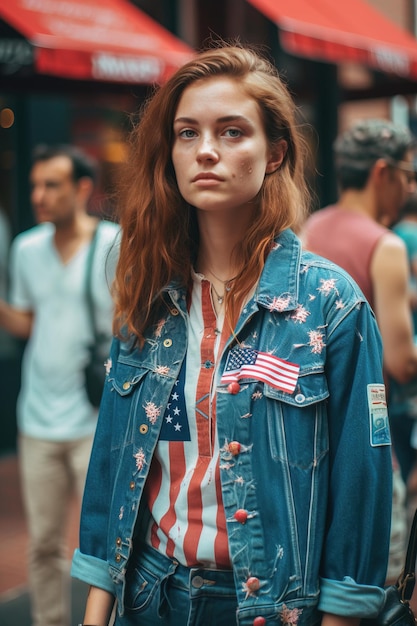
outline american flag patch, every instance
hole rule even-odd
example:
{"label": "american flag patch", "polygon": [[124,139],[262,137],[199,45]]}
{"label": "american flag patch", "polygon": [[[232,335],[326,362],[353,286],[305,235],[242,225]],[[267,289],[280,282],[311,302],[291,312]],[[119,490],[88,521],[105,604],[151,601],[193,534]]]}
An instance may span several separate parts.
{"label": "american flag patch", "polygon": [[276,388],[288,393],[292,393],[296,387],[300,366],[267,353],[262,352],[249,348],[236,348],[229,353],[224,372],[219,383],[228,383],[239,380],[243,378],[254,378]]}

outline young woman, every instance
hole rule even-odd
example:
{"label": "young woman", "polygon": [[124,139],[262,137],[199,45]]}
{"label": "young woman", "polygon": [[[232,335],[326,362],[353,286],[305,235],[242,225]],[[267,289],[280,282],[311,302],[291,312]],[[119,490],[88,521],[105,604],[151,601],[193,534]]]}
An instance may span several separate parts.
{"label": "young woman", "polygon": [[116,625],[213,626],[281,624],[355,626],[361,617],[376,615],[382,602],[389,541],[391,494],[390,444],[381,367],[381,344],[374,317],[355,283],[339,268],[302,250],[293,229],[302,219],[307,196],[303,173],[303,151],[292,99],[272,64],[248,48],[223,45],[202,53],[179,70],[150,100],[134,133],[121,220],[123,237],[115,284],[116,298],[115,335],[83,504],[80,550],[74,555],[73,575],[91,584],[84,624],[106,626],[117,597]]}

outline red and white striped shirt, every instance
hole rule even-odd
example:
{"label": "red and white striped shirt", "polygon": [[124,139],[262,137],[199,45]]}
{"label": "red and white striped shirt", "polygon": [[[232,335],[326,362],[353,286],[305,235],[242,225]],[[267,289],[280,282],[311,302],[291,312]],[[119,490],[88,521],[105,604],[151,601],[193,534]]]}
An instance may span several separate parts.
{"label": "red and white striped shirt", "polygon": [[[214,381],[216,373],[215,363],[220,355],[225,338],[220,331],[223,320],[216,317],[211,299],[210,283],[200,275],[194,275],[189,315],[189,340],[185,368],[184,396],[191,441],[171,441],[159,440],[152,463],[145,491],[152,519],[147,538],[150,544],[168,557],[177,559],[182,565],[191,566],[202,565],[219,568],[230,568],[225,516],[222,501],[219,468],[219,449],[216,428]],[[174,386],[172,400],[177,399],[177,391]],[[172,417],[167,415],[163,418],[172,421]],[[175,427],[181,428],[178,422]]]}

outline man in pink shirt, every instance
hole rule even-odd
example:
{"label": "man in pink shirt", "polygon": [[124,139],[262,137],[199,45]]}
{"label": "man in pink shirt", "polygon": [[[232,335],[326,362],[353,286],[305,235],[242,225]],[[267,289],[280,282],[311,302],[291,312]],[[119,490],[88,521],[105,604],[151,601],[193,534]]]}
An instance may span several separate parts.
{"label": "man in pink shirt", "polygon": [[[384,350],[384,367],[386,380],[393,379],[399,383],[406,383],[417,377],[417,347],[414,343],[409,296],[409,267],[405,245],[401,239],[386,227],[396,221],[400,209],[410,194],[416,191],[415,167],[414,162],[415,140],[408,129],[385,120],[372,119],[359,122],[337,138],[334,148],[336,170],[340,192],[338,203],[311,214],[304,227],[303,240],[306,248],[332,261],[349,272],[361,288],[374,310],[382,337]],[[391,537],[391,551],[388,578],[396,578],[402,566],[406,528],[405,523],[404,487],[397,464],[394,458],[394,482],[393,527]]]}

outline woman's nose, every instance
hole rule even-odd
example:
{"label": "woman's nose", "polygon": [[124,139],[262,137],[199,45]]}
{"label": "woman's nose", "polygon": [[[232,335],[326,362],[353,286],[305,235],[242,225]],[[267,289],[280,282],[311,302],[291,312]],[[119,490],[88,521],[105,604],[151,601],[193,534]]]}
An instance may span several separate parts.
{"label": "woman's nose", "polygon": [[214,160],[218,160],[219,157],[218,150],[215,140],[209,135],[202,136],[202,137],[198,147],[198,159],[201,160],[207,159]]}

